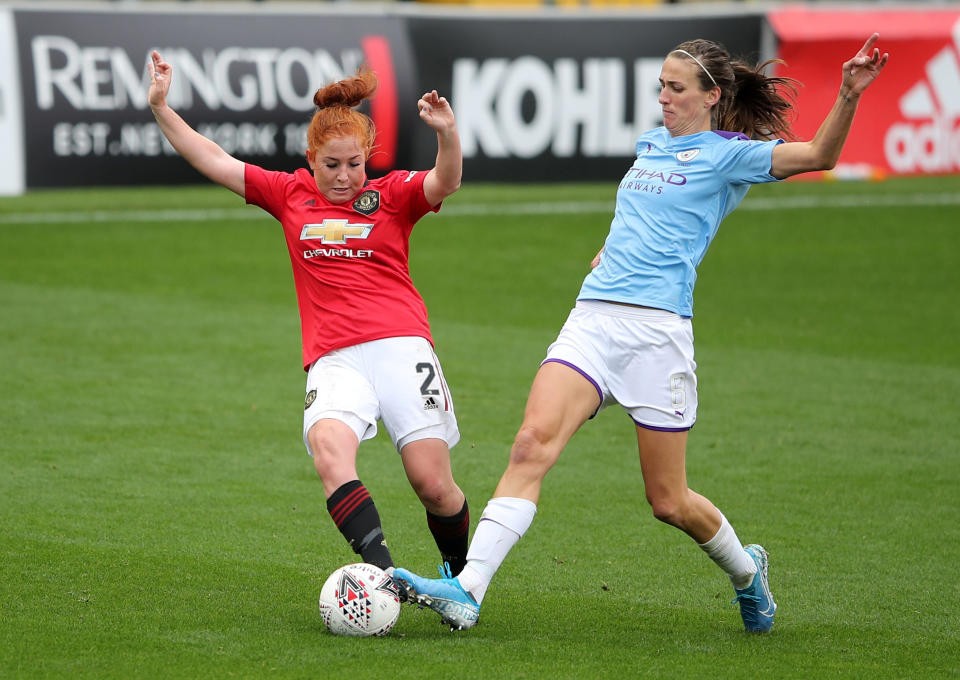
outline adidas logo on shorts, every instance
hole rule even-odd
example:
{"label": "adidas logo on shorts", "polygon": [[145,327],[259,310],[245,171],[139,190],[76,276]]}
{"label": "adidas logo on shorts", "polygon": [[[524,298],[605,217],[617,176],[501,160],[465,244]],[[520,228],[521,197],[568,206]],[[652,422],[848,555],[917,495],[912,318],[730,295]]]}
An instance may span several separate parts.
{"label": "adidas logo on shorts", "polygon": [[435,410],[439,409],[439,405],[435,399],[431,396],[425,400],[424,406],[424,410]]}

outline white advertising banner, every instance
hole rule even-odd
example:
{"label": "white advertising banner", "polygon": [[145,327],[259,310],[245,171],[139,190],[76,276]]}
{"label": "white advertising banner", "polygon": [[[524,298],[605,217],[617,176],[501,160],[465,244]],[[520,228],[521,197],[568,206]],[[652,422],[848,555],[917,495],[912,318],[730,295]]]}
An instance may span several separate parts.
{"label": "white advertising banner", "polygon": [[25,191],[25,169],[23,139],[24,135],[19,77],[19,63],[16,50],[17,44],[12,12],[8,9],[0,8],[0,160],[0,195],[18,195]]}

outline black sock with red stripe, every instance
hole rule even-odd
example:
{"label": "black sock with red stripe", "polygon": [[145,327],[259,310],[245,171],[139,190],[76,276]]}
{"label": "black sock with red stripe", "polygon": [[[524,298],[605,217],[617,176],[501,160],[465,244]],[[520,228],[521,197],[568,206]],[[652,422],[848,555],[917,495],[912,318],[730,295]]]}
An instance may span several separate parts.
{"label": "black sock with red stripe", "polygon": [[466,557],[468,549],[468,537],[470,520],[468,505],[465,498],[463,506],[457,514],[449,517],[438,516],[427,511],[427,523],[441,553],[443,561],[448,562],[452,575],[457,575],[466,564]]}
{"label": "black sock with red stripe", "polygon": [[358,479],[342,484],[327,500],[327,508],[335,524],[346,539],[355,553],[361,556],[363,561],[385,569],[394,565],[382,531],[381,521],[373,500],[364,486]]}

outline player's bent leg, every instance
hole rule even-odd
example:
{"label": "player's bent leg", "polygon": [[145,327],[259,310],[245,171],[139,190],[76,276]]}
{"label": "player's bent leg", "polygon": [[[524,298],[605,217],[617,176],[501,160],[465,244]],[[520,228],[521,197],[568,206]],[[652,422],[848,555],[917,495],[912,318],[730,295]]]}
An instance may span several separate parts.
{"label": "player's bent leg", "polygon": [[[766,551],[759,545],[741,546],[738,538],[721,513],[710,501],[687,487],[685,465],[686,432],[662,432],[648,429],[638,425],[637,432],[641,463],[647,498],[657,518],[684,531],[729,575],[733,583],[745,628],[748,632],[766,632],[772,628],[776,607],[768,583],[768,560]],[[745,587],[737,588],[743,578],[749,578],[755,564],[756,572]]]}
{"label": "player's bent leg", "polygon": [[307,435],[307,442],[317,471],[322,481],[326,498],[326,506],[332,520],[351,548],[365,562],[386,570],[394,565],[384,537],[380,517],[375,504],[367,489],[357,477],[355,462],[359,440],[354,430],[341,420],[324,418],[311,426]]}
{"label": "player's bent leg", "polygon": [[308,431],[306,439],[315,468],[323,484],[325,495],[328,499],[332,493],[346,482],[356,478],[356,457],[359,444],[359,439],[354,430],[342,421],[330,418],[323,418],[312,425]]}
{"label": "player's bent leg", "polygon": [[442,620],[453,628],[461,630],[470,628],[476,624],[479,616],[480,606],[469,593],[465,591],[458,580],[450,574],[449,565],[444,565],[439,568],[441,579],[426,579],[402,568],[395,568],[392,575],[394,580],[405,593],[407,601],[428,607],[439,614]]}
{"label": "player's bent leg", "polygon": [[646,497],[656,518],[685,532],[699,544],[707,542],[720,528],[721,514],[709,500],[688,488],[685,467],[685,456],[688,435],[687,431],[663,431],[648,428],[638,424],[636,428],[637,439]]}
{"label": "player's bent leg", "polygon": [[441,554],[441,562],[449,563],[456,574],[466,565],[470,521],[469,509],[465,496],[452,477],[449,450],[445,441],[437,438],[425,438],[409,442],[402,447],[400,453],[408,480],[426,510],[427,525]]}
{"label": "player's bent leg", "polygon": [[598,409],[600,401],[596,386],[582,374],[564,363],[549,361],[542,364],[536,375],[527,400],[523,421],[512,444],[508,465],[494,493],[495,497],[524,498],[534,503],[538,501],[543,478],[556,462],[570,438]]}
{"label": "player's bent leg", "polygon": [[410,442],[403,446],[400,452],[401,458],[408,481],[427,511],[433,514],[443,516],[452,516],[461,510],[465,499],[464,494],[455,482],[452,473],[449,448],[444,440],[435,438],[426,438]]}

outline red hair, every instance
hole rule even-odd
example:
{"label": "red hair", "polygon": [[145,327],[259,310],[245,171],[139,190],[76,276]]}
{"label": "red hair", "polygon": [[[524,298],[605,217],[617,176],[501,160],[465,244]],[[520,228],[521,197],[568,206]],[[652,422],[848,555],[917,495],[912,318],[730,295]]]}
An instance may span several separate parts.
{"label": "red hair", "polygon": [[373,150],[376,134],[375,125],[370,117],[353,109],[374,94],[378,86],[378,81],[374,72],[363,67],[355,76],[334,82],[317,90],[314,96],[314,103],[318,109],[312,119],[307,132],[308,149],[315,152],[332,138],[353,137],[357,139],[367,159]]}

